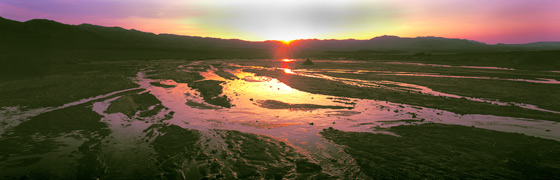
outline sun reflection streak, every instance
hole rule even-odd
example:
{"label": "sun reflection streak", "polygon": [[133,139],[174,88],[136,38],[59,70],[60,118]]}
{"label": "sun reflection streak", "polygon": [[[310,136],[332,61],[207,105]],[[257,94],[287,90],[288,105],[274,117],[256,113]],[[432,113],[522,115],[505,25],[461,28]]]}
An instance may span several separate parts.
{"label": "sun reflection streak", "polygon": [[294,60],[295,59],[282,59],[283,62],[292,63]]}
{"label": "sun reflection streak", "polygon": [[294,73],[291,69],[285,68],[284,71],[286,74],[294,74]]}

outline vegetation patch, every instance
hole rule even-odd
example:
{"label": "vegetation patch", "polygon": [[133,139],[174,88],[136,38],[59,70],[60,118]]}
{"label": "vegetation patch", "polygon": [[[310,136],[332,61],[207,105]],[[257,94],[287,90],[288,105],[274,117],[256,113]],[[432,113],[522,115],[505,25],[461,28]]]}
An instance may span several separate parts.
{"label": "vegetation patch", "polygon": [[197,81],[189,84],[189,86],[193,88],[200,92],[201,95],[206,102],[210,104],[227,108],[231,108],[230,100],[226,95],[222,95],[221,96],[223,87],[221,85],[224,81],[207,80],[203,81]]}
{"label": "vegetation patch", "polygon": [[28,108],[49,107],[54,107],[63,105],[63,104],[116,91],[137,87],[131,80],[135,75],[138,67],[129,62],[77,62],[66,64],[58,64],[52,63],[41,67],[45,71],[42,74],[29,76],[0,76],[0,107],[5,106],[27,106]]}
{"label": "vegetation patch", "polygon": [[194,108],[201,109],[219,109],[217,108],[203,103],[199,103],[191,100],[187,100],[186,105],[187,105]]}
{"label": "vegetation patch", "polygon": [[402,120],[386,121],[376,121],[379,122],[387,124],[398,123],[402,122],[407,123],[422,122],[424,122],[424,119],[400,119]]}
{"label": "vegetation patch", "polygon": [[187,178],[199,179],[208,174],[198,170],[199,165],[203,169],[208,164],[201,162],[200,164],[196,164],[191,167],[189,163],[190,162],[198,160],[204,161],[210,159],[202,153],[202,148],[199,143],[200,137],[200,133],[195,130],[184,129],[178,126],[172,125],[158,125],[154,124],[145,131],[148,132],[148,137],[155,135],[154,132],[157,132],[161,134],[154,139],[151,144],[157,154],[156,155],[159,171],[158,179],[183,179]]}
{"label": "vegetation patch", "polygon": [[297,110],[308,111],[318,109],[353,109],[353,107],[337,106],[328,106],[312,104],[294,104],[286,103],[281,101],[273,100],[257,100],[256,103],[259,106],[263,108],[272,109],[287,109],[297,111]]}
{"label": "vegetation patch", "polygon": [[560,143],[552,140],[548,140],[517,134],[494,131],[454,125],[431,124],[399,126],[388,129],[388,131],[395,133],[401,137],[389,135],[358,132],[346,132],[333,129],[325,129],[321,134],[325,138],[346,146],[345,151],[355,159],[363,172],[374,179],[483,179],[487,178],[498,179],[560,179]]}
{"label": "vegetation patch", "polygon": [[[0,170],[0,177],[8,179],[17,178],[43,179],[47,178],[62,179],[69,178],[81,179],[86,178],[99,177],[103,172],[103,164],[101,155],[102,139],[109,135],[110,131],[105,123],[100,122],[101,116],[85,105],[78,105],[41,114],[30,119],[9,130],[0,140],[0,155]],[[56,155],[57,151],[68,146],[67,142],[58,140],[61,138],[71,138],[81,143],[76,150],[71,151],[71,154]],[[53,158],[53,153],[58,162],[44,162],[43,158]],[[73,162],[76,164],[64,164],[69,162]],[[50,166],[58,168],[54,169]]]}
{"label": "vegetation patch", "polygon": [[221,77],[222,77],[226,79],[233,80],[238,78],[238,77],[228,72],[221,70],[213,72],[215,73]]}
{"label": "vegetation patch", "polygon": [[156,79],[169,79],[173,80],[178,83],[191,83],[198,80],[201,80],[205,77],[201,76],[198,72],[190,72],[173,69],[171,70],[159,71],[149,76],[149,78]]}
{"label": "vegetation patch", "polygon": [[302,157],[290,146],[282,142],[266,136],[259,135],[234,131],[221,131],[225,134],[223,136],[226,141],[227,147],[234,156],[238,156],[241,158],[232,159],[233,166],[231,170],[237,172],[235,178],[244,179],[323,179],[334,178],[329,175],[322,172],[322,168],[318,165]]}
{"label": "vegetation patch", "polygon": [[159,82],[150,82],[151,85],[159,87],[168,88],[172,88],[176,86],[174,85],[170,85],[162,84]]}
{"label": "vegetation patch", "polygon": [[164,107],[158,99],[154,96],[148,92],[140,94],[127,95],[123,96],[112,102],[109,106],[106,111],[108,113],[124,113],[127,117],[131,118],[135,116],[137,112],[141,112],[139,114],[140,117],[149,117],[154,115],[161,111]]}

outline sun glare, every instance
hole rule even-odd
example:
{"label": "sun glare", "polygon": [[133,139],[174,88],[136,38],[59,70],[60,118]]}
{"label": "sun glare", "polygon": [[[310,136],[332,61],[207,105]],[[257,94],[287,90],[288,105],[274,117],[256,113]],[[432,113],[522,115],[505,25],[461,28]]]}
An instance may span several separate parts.
{"label": "sun glare", "polygon": [[290,63],[294,61],[293,59],[282,59],[283,63],[284,62]]}

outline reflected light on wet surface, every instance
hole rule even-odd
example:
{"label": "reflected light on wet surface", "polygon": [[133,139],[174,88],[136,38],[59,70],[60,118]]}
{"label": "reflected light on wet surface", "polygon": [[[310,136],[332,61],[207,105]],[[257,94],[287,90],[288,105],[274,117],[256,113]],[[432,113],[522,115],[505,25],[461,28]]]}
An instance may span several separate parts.
{"label": "reflected light on wet surface", "polygon": [[[344,131],[378,133],[397,135],[383,129],[396,126],[432,123],[453,124],[500,131],[521,133],[560,141],[560,126],[557,122],[488,115],[462,115],[447,111],[430,108],[378,100],[331,96],[300,91],[275,78],[258,75],[247,70],[267,71],[280,75],[293,82],[298,80],[297,76],[303,76],[309,79],[318,79],[344,83],[366,91],[375,91],[375,88],[384,88],[397,91],[407,91],[453,98],[463,98],[462,96],[436,91],[424,86],[391,81],[365,80],[328,76],[330,72],[359,74],[372,73],[395,74],[390,71],[379,71],[348,69],[301,69],[294,65],[293,60],[273,59],[257,61],[252,59],[229,61],[201,61],[191,62],[166,71],[184,71],[201,75],[203,80],[193,80],[191,84],[164,78],[157,79],[143,74],[151,69],[138,73],[135,82],[141,87],[113,92],[95,97],[69,103],[53,109],[60,109],[90,102],[92,110],[103,117],[101,121],[106,123],[112,134],[103,147],[108,155],[124,162],[121,157],[137,159],[154,156],[152,146],[146,138],[153,138],[147,134],[165,135],[163,131],[156,131],[159,125],[167,126],[174,125],[187,129],[200,130],[201,137],[199,142],[202,150],[201,154],[207,154],[219,161],[222,154],[231,154],[235,151],[227,146],[226,137],[220,135],[220,130],[230,130],[267,136],[295,147],[296,151],[320,163],[324,171],[337,176],[344,177],[350,172],[357,172],[355,161],[342,147],[323,138],[320,134],[326,127]],[[154,96],[165,108],[152,116],[139,119],[140,110],[133,119],[121,113],[107,113],[108,107],[120,97],[148,93]],[[210,104],[202,95],[204,91],[220,92],[232,106],[228,108]],[[0,108],[0,124],[6,124],[12,117],[17,118],[26,113],[16,108]],[[219,81],[219,86],[202,86],[209,84],[200,83],[207,80]],[[55,140],[69,144],[81,144],[84,142],[73,142],[72,138],[62,139]],[[495,103],[496,101],[465,97],[468,100]],[[0,129],[0,135],[4,134],[6,129],[3,125]],[[77,149],[82,147],[68,145],[68,149]],[[244,156],[236,156],[239,161],[245,161]],[[317,85],[310,81],[306,81],[308,86]],[[138,93],[127,93],[135,90],[143,90]],[[199,82],[197,89],[193,89],[194,84]],[[46,109],[32,115],[52,110]],[[64,156],[56,154],[56,160]],[[341,178],[345,179],[366,179],[364,178]],[[13,156],[11,160],[21,157]],[[240,65],[247,61],[247,65]]]}
{"label": "reflected light on wet surface", "polygon": [[282,59],[282,61],[287,63],[291,63],[295,60],[293,59]]}
{"label": "reflected light on wet surface", "polygon": [[[184,103],[191,101],[208,106],[214,106],[206,103],[197,91],[192,89],[187,84],[179,83],[175,88],[163,88],[150,85],[151,79],[139,79],[141,85],[162,101],[163,105],[176,113],[169,122],[185,128],[194,129],[205,131],[211,128],[226,129],[268,135],[293,141],[312,143],[320,139],[316,134],[324,128],[332,127],[339,130],[364,132],[383,133],[387,132],[372,130],[376,127],[386,128],[394,126],[410,124],[419,124],[433,122],[448,124],[456,124],[468,126],[476,125],[481,128],[510,132],[519,132],[552,139],[560,139],[560,137],[552,135],[542,129],[558,126],[546,121],[528,121],[517,118],[486,115],[461,115],[441,110],[375,100],[329,96],[304,92],[293,88],[274,78],[263,76],[259,76],[243,70],[250,69],[257,69],[271,71],[282,71],[287,74],[339,81],[367,88],[374,87],[377,83],[383,84],[393,84],[398,82],[373,82],[354,79],[338,78],[307,72],[303,69],[297,69],[281,67],[246,66],[236,63],[219,61],[205,61],[196,65],[209,64],[215,65],[221,63],[220,67],[199,73],[207,80],[220,78],[214,71],[227,72],[238,78],[222,80],[223,95],[227,96],[233,106],[229,108],[199,108]],[[423,87],[418,86],[409,87],[410,83],[397,85],[402,88],[424,91]],[[274,66],[279,60],[272,61],[262,60]],[[401,122],[404,118],[415,123]],[[255,64],[253,59],[250,64]]]}
{"label": "reflected light on wet surface", "polygon": [[294,74],[294,73],[291,69],[285,68],[284,71],[285,74]]}

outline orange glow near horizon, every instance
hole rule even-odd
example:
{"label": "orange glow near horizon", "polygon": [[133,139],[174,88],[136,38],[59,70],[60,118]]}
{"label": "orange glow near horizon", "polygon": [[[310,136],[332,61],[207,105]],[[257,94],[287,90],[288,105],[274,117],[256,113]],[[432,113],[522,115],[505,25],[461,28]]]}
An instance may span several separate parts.
{"label": "orange glow near horizon", "polygon": [[284,43],[284,41],[276,41],[281,43],[281,45],[275,50],[274,54],[274,58],[282,59],[283,62],[289,62],[284,60],[291,60],[288,58],[292,57],[292,46],[293,45]]}
{"label": "orange glow near horizon", "polygon": [[76,24],[86,23],[104,26],[115,26],[158,34],[162,33],[169,34],[255,41],[274,40],[287,46],[295,44],[297,39],[354,39],[365,40],[384,35],[391,35],[403,37],[433,36],[474,40],[492,44],[497,43],[527,43],[541,41],[560,41],[560,37],[557,32],[560,27],[560,22],[556,20],[559,14],[560,0],[539,0],[535,1],[519,0],[497,0],[489,2],[482,7],[478,1],[459,0],[453,1],[421,0],[417,1],[396,0],[392,1],[344,0],[323,1],[319,0],[282,0],[260,1],[252,0],[218,1],[191,0],[187,1],[162,1],[148,0],[124,2],[119,1],[55,0],[31,1],[8,1],[0,1],[0,17],[20,21],[35,19],[48,19],[67,24]]}
{"label": "orange glow near horizon", "polygon": [[293,59],[282,59],[283,63],[284,62],[290,63],[294,61]]}

